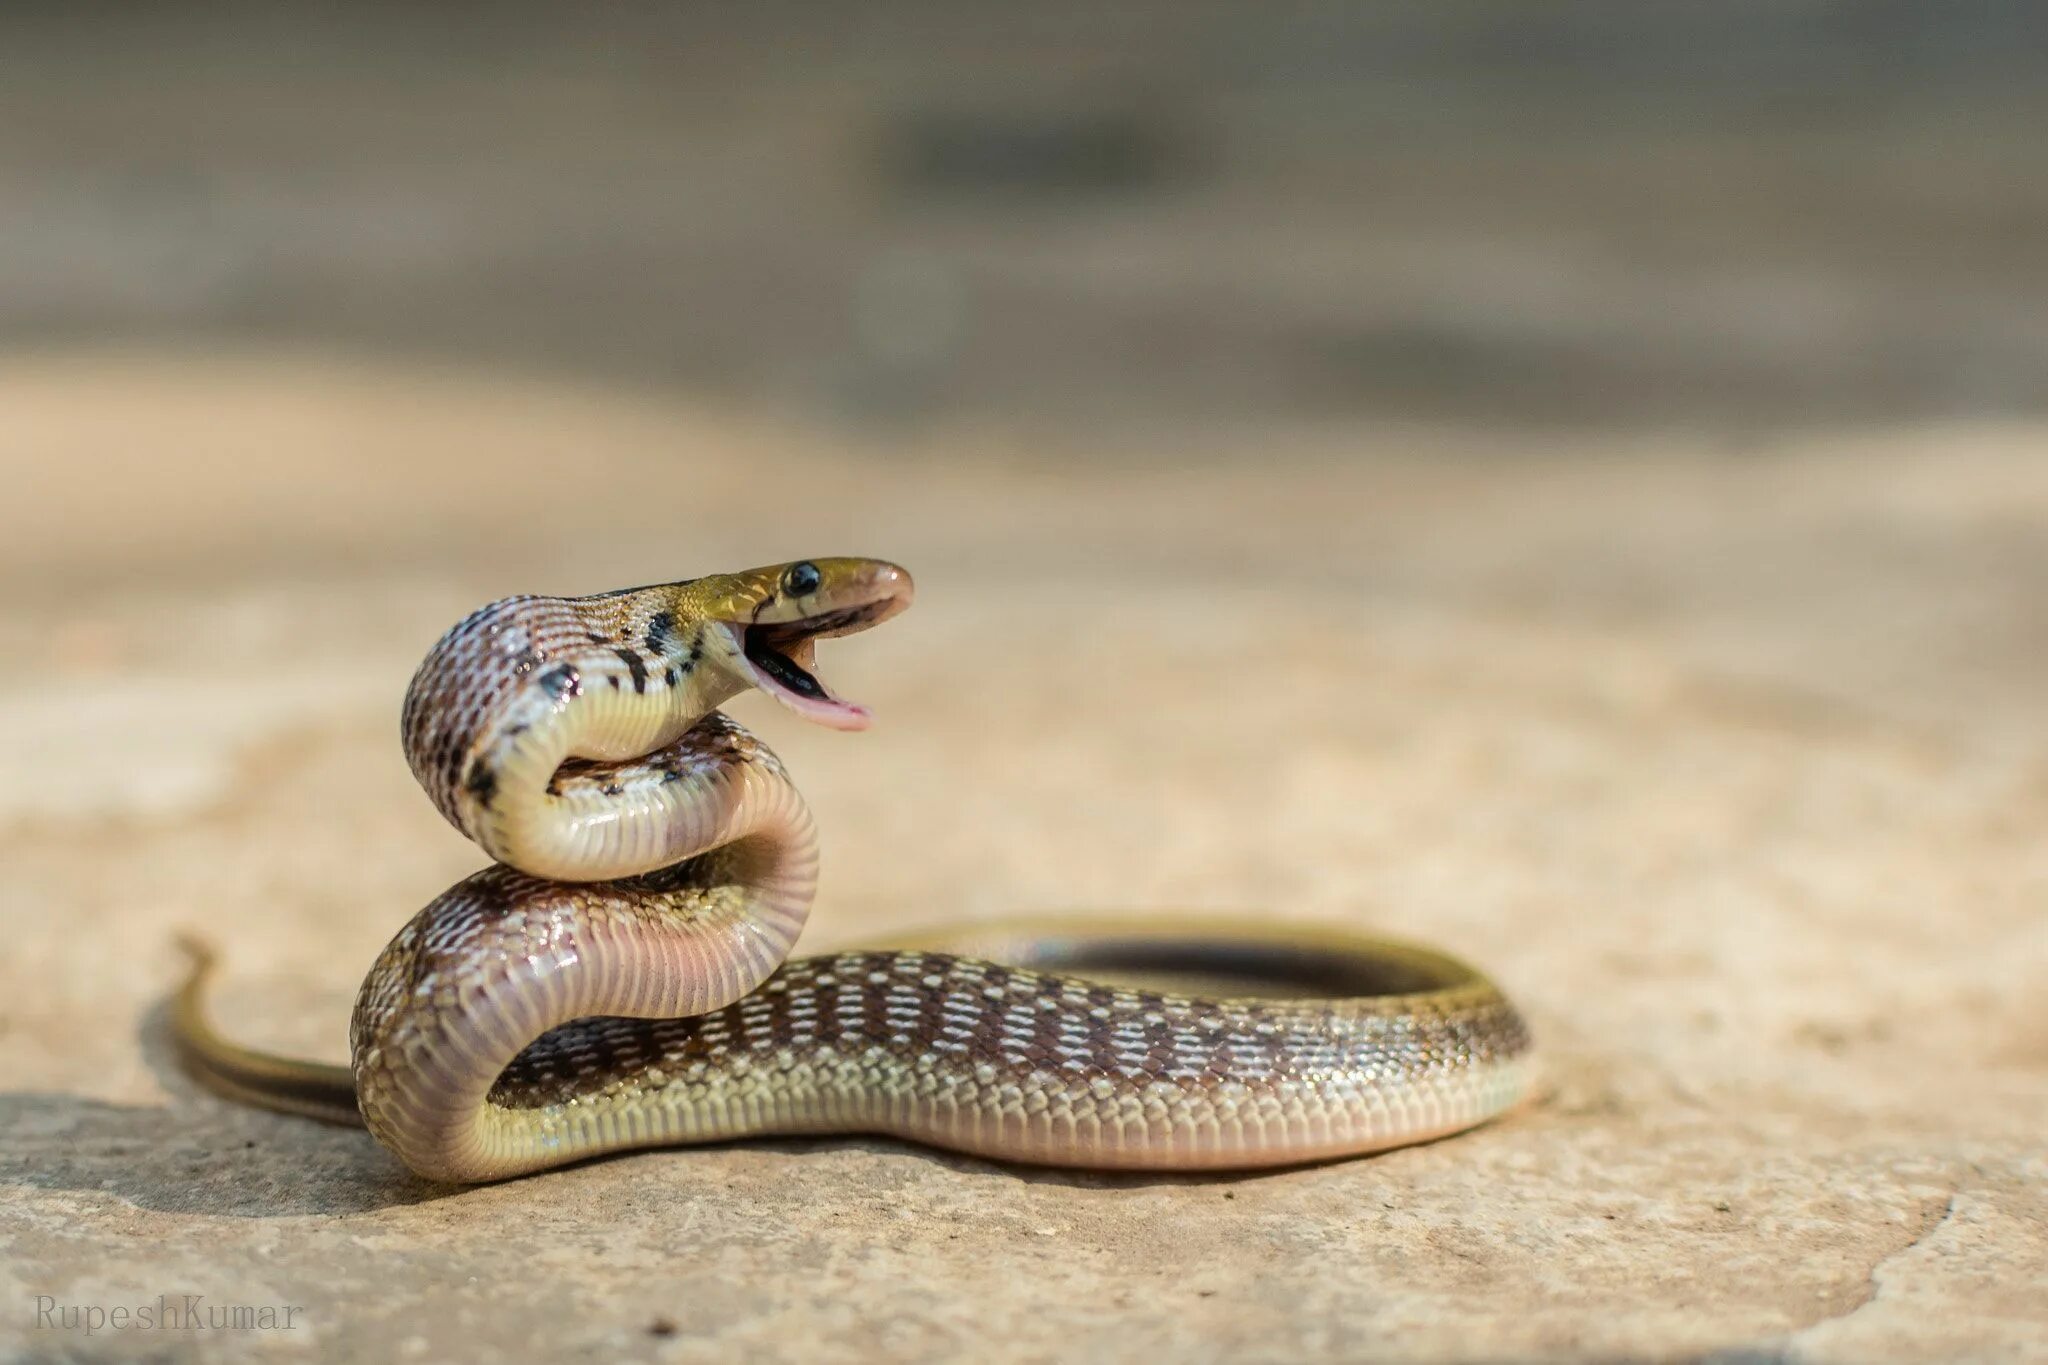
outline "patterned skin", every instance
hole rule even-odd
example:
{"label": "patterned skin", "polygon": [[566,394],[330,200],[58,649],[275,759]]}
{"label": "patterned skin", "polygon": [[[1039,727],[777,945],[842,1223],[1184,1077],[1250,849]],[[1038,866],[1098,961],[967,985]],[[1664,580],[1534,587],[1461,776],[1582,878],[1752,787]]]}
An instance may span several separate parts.
{"label": "patterned skin", "polygon": [[[910,576],[881,560],[822,559],[584,598],[512,597],[474,612],[436,644],[409,688],[401,726],[409,763],[438,809],[497,862],[438,897],[395,936],[366,977],[353,1018],[351,1069],[322,1067],[254,1053],[221,1039],[204,1017],[205,956],[175,1003],[174,1028],[195,1071],[225,1094],[271,1107],[361,1123],[419,1174],[452,1183],[503,1179],[613,1150],[768,1134],[875,1131],[999,1159],[1102,1168],[1211,1169],[1278,1165],[1374,1151],[1463,1130],[1509,1109],[1530,1087],[1529,1037],[1520,1017],[1491,982],[1453,957],[1385,940],[1236,923],[1177,924],[1174,938],[1113,919],[979,927],[868,951],[786,961],[813,898],[818,861],[810,813],[776,757],[715,707],[756,687],[812,721],[855,730],[868,719],[812,673],[816,639],[864,630],[909,606]],[[1316,992],[1306,999],[1194,994],[1111,983],[1146,973],[1285,979]]]}

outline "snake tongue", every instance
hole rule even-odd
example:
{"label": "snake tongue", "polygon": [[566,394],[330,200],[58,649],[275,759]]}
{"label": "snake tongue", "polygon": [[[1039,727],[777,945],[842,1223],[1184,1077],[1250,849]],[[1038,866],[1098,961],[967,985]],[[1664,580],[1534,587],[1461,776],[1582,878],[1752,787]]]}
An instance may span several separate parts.
{"label": "snake tongue", "polygon": [[815,642],[811,637],[778,638],[771,628],[754,627],[743,632],[742,655],[751,668],[755,685],[801,716],[833,728],[853,730],[865,728],[871,719],[867,709],[835,697],[809,669],[814,660]]}

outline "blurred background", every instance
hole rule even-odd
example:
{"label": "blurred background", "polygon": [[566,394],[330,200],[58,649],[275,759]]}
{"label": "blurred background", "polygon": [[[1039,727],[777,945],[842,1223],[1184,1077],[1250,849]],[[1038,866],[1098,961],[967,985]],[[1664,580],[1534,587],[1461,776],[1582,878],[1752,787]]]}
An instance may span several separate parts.
{"label": "blurred background", "polygon": [[310,345],[632,380],[833,422],[1011,421],[1206,426],[1419,418],[1516,424],[1683,424],[1748,440],[1759,425],[2036,412],[2048,398],[2048,11],[2022,0],[1805,0],[1356,3],[1014,4],[906,0],[883,5],[229,5],[128,8],[12,3],[0,22],[0,344]]}
{"label": "blurred background", "polygon": [[[991,1334],[1028,1359],[1128,1358],[1141,1331],[1170,1359],[1468,1358],[1981,1359],[2043,1352],[2048,1097],[2048,214],[2048,7],[2022,0],[1438,0],[1434,3],[300,4],[15,4],[0,10],[0,984],[0,1292],[304,1303],[326,1354],[641,1357],[653,1332],[747,1359],[827,1340],[888,1360],[961,1356]],[[222,1023],[249,1043],[338,1059],[359,971],[413,910],[482,861],[420,798],[394,735],[405,679],[449,622],[507,592],[582,593],[834,552],[891,556],[918,575],[917,610],[823,654],[824,676],[879,716],[873,735],[826,733],[749,696],[732,706],[786,757],[820,817],[826,879],[805,950],[965,917],[1096,906],[1265,912],[1437,941],[1486,965],[1528,1012],[1548,1057],[1545,1104],[1457,1142],[1232,1185],[1041,1181],[866,1140],[636,1157],[434,1202],[361,1134],[251,1113],[193,1092],[153,1024],[191,928],[227,947]],[[506,1248],[545,1246],[546,1287],[507,1272]]]}

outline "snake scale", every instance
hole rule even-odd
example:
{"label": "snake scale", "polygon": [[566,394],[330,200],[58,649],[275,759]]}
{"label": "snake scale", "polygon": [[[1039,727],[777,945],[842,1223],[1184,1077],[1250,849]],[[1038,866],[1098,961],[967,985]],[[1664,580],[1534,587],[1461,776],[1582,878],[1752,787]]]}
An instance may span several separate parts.
{"label": "snake scale", "polygon": [[[172,1009],[173,1032],[192,1071],[220,1093],[266,1107],[361,1124],[419,1175],[446,1182],[496,1181],[614,1150],[772,1134],[880,1132],[994,1159],[1096,1168],[1193,1170],[1273,1166],[1375,1151],[1464,1130],[1512,1107],[1531,1085],[1529,1033],[1495,984],[1454,958],[1415,945],[1252,922],[1176,922],[1174,934],[1100,918],[985,925],[865,951],[787,960],[813,898],[818,861],[811,813],[773,752],[716,708],[756,688],[813,722],[862,729],[868,713],[834,694],[813,672],[816,640],[863,631],[910,605],[911,577],[885,561],[816,559],[581,598],[514,596],[475,611],[436,643],[409,686],[401,724],[408,763],[439,811],[496,862],[443,893],[399,931],[372,966],[353,1009],[350,1068],[280,1058],[230,1043],[211,1024],[204,999],[214,959],[202,950]],[[1287,992],[1181,991],[1157,981],[1279,981]]]}

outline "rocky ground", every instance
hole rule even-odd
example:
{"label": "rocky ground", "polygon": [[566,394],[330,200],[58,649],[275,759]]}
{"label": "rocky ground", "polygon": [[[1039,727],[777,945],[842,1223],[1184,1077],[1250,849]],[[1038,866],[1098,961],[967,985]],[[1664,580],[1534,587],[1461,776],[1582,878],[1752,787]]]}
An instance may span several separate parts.
{"label": "rocky ground", "polygon": [[[2039,1357],[2048,1351],[2048,1003],[2048,714],[2048,469],[2039,426],[1948,425],[1754,439],[1742,453],[1679,438],[1577,440],[1354,424],[1271,436],[1251,462],[1189,444],[1103,448],[1019,430],[924,428],[902,448],[628,390],[302,358],[133,354],[17,357],[0,369],[0,658],[0,1246],[0,1343],[27,1356],[441,1358],[459,1349],[584,1359],[967,1355],[1011,1359],[1293,1359],[1596,1356],[1833,1360]],[[880,715],[870,734],[834,735],[741,700],[810,792],[825,834],[826,886],[806,946],[1026,907],[1267,908],[1435,939],[1485,963],[1527,1007],[1548,1060],[1545,1100],[1490,1129],[1374,1159],[1237,1179],[1147,1180],[1007,1169],[862,1137],[636,1155],[483,1190],[423,1186],[359,1133],[245,1111],[196,1091],[167,1062],[161,1022],[180,927],[201,927],[230,953],[223,1018],[243,1038],[338,1058],[353,986],[379,945],[415,908],[480,861],[413,788],[395,742],[396,704],[418,655],[467,606],[515,590],[575,592],[831,551],[889,555],[917,573],[918,608],[880,633],[825,650],[830,674]],[[153,1305],[157,1296],[297,1308],[291,1330],[196,1332],[42,1326],[36,1306]]]}

